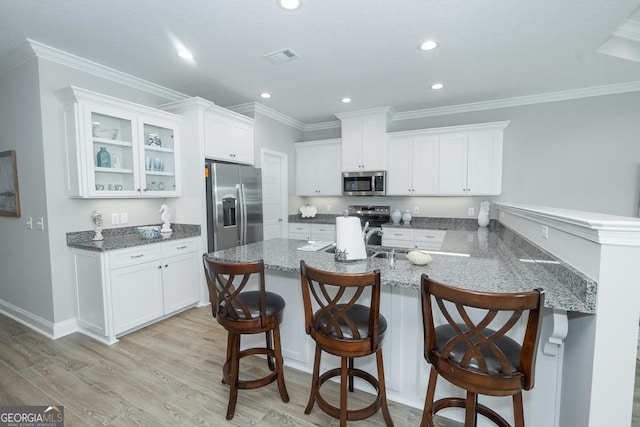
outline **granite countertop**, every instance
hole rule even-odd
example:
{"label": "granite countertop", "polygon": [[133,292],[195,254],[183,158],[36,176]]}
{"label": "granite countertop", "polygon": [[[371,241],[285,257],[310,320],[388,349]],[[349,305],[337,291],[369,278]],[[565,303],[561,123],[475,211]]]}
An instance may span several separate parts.
{"label": "granite countertop", "polygon": [[[92,239],[95,234],[93,230],[87,231],[71,232],[67,233],[67,246],[75,248],[93,251],[107,251],[174,240],[200,236],[201,230],[200,225],[180,224],[170,224],[173,231],[170,235],[162,235],[155,239],[142,239],[137,232],[137,226],[106,229],[102,231],[104,240],[100,241],[93,241]],[[160,226],[162,224],[150,224]]]}
{"label": "granite countertop", "polygon": [[[216,252],[211,255],[218,259],[233,262],[242,262],[263,259],[266,269],[298,273],[301,258],[314,267],[334,272],[357,273],[380,269],[382,285],[419,289],[421,276],[424,272],[434,279],[458,287],[493,292],[512,292],[542,288],[546,291],[545,307],[585,313],[595,313],[597,283],[539,248],[508,228],[501,226],[492,231],[485,229],[474,232],[458,230],[449,230],[439,250],[430,252],[433,260],[426,266],[416,266],[405,260],[397,259],[392,267],[385,258],[378,258],[347,262],[335,262],[333,253],[327,253],[325,249],[315,252],[298,251],[308,242],[302,240],[274,239]],[[376,246],[379,251],[392,249]]]}
{"label": "granite countertop", "polygon": [[[452,218],[430,217],[414,217],[408,225],[403,223],[395,224],[391,222],[381,225],[385,227],[413,229],[427,229],[450,230],[462,230],[475,231],[479,228],[477,219],[473,218]],[[336,217],[343,215],[333,214],[318,214],[314,217],[310,218],[304,218],[299,214],[293,214],[288,217],[289,223],[307,223],[330,224],[336,224]],[[494,229],[496,225],[496,220],[490,220],[489,229]]]}

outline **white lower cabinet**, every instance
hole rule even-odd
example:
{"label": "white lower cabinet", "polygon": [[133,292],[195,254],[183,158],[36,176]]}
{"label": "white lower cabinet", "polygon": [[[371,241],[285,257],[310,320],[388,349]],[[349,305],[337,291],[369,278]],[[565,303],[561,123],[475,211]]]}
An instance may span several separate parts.
{"label": "white lower cabinet", "polygon": [[94,252],[73,248],[74,276],[77,293],[78,315],[77,320],[80,331],[110,345],[117,341],[117,337],[154,321],[159,320],[187,307],[196,305],[200,298],[199,286],[201,269],[198,238],[188,238],[104,252]]}
{"label": "white lower cabinet", "polygon": [[382,246],[413,249],[434,250],[439,250],[446,235],[446,230],[415,229],[407,228],[401,228],[387,227],[383,226]]}
{"label": "white lower cabinet", "polygon": [[336,229],[334,224],[304,223],[289,223],[289,239],[309,240],[320,241],[330,241],[332,242],[336,240]]}

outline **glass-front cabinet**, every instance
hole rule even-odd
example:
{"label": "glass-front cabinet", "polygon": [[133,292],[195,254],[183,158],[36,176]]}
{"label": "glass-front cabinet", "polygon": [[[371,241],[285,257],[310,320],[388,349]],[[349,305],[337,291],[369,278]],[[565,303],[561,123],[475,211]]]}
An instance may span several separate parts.
{"label": "glass-front cabinet", "polygon": [[66,132],[67,192],[70,197],[101,198],[175,197],[180,195],[179,146],[179,136],[180,116],[70,86],[58,94],[64,106]]}

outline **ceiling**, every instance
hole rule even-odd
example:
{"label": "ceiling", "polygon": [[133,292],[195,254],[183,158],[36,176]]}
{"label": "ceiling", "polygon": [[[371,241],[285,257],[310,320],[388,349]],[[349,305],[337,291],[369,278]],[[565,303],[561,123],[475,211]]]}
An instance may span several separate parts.
{"label": "ceiling", "polygon": [[[1,0],[0,5],[0,57],[30,39],[191,96],[200,96],[226,108],[255,101],[308,125],[336,120],[333,114],[388,106],[403,112],[628,83],[640,81],[640,62],[597,52],[621,24],[633,24],[640,0],[545,0],[529,1],[487,0],[304,0],[301,9],[289,12],[277,6],[276,0],[191,0],[184,2],[165,0]],[[285,47],[294,50],[301,58],[274,66],[262,56]],[[438,49],[428,52],[419,51],[418,44],[429,38],[439,41]],[[191,62],[176,56],[177,45],[183,45],[195,54]],[[445,88],[435,92],[430,87],[433,82],[444,82]],[[259,98],[263,90],[272,93],[271,99]],[[349,105],[339,102],[345,95],[353,99]]]}

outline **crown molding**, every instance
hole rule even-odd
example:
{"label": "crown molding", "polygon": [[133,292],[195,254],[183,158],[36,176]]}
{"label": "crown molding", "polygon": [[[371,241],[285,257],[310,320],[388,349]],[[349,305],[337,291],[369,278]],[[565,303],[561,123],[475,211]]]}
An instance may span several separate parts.
{"label": "crown molding", "polygon": [[305,131],[305,124],[273,109],[256,102],[249,102],[251,103],[240,104],[235,106],[227,107],[230,110],[243,114],[249,113],[260,114],[302,131]]}
{"label": "crown molding", "polygon": [[329,129],[341,128],[341,123],[338,119],[334,121],[322,122],[318,123],[305,125],[304,130],[305,132],[310,131],[326,130]]}
{"label": "crown molding", "polygon": [[350,118],[354,117],[367,116],[375,114],[381,114],[385,116],[387,120],[392,120],[396,113],[392,107],[388,106],[382,107],[363,110],[333,114],[340,120],[346,118]]}
{"label": "crown molding", "polygon": [[638,42],[640,42],[640,23],[635,21],[627,20],[615,30],[612,34],[614,36],[619,37]]}
{"label": "crown molding", "polygon": [[51,47],[30,39],[27,39],[28,44],[39,59],[44,59],[103,78],[174,101],[182,100],[189,97],[181,93],[147,81],[142,79],[105,66],[89,60]]}
{"label": "crown molding", "polygon": [[586,88],[541,94],[480,102],[464,104],[396,113],[392,119],[395,121],[422,118],[479,111],[504,108],[570,100],[584,98],[640,91],[640,81],[626,83],[598,86]]}

